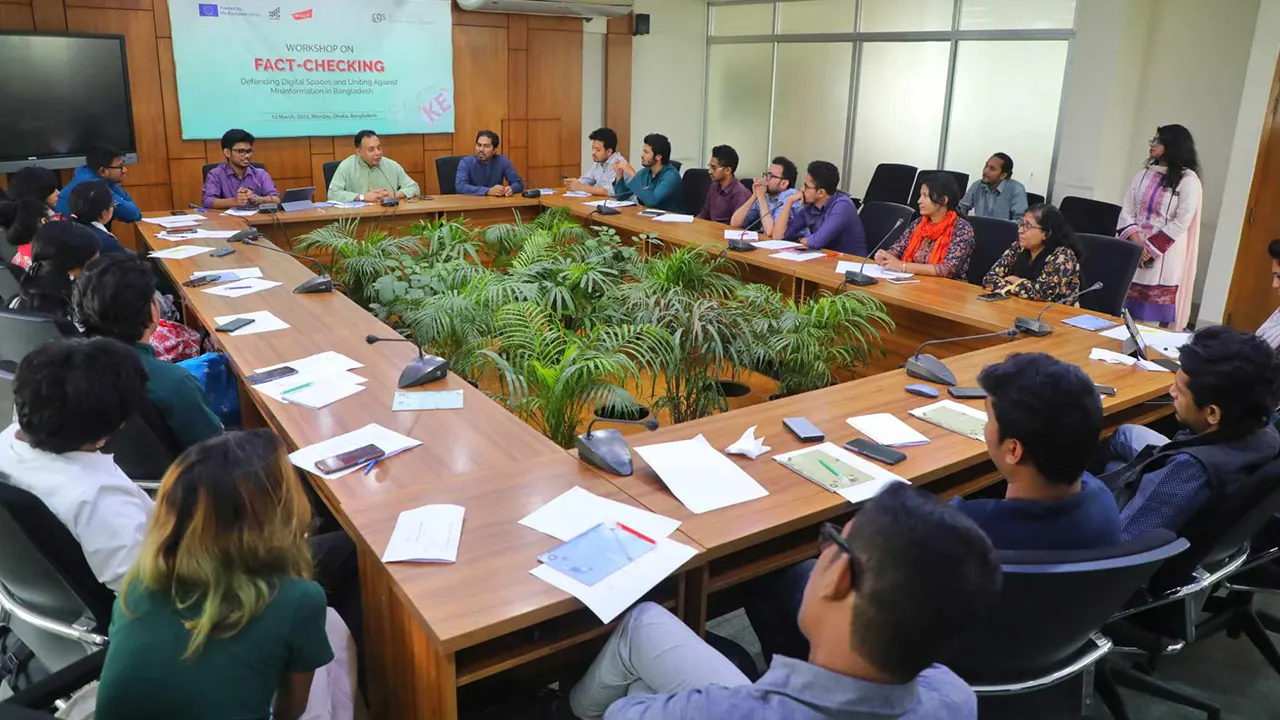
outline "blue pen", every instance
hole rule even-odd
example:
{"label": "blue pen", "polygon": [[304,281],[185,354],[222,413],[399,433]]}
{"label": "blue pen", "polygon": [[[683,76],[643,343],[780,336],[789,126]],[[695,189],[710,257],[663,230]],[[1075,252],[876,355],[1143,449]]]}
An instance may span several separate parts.
{"label": "blue pen", "polygon": [[402,449],[369,461],[365,466],[364,475],[368,475],[379,461],[387,459],[412,448],[404,448]]}

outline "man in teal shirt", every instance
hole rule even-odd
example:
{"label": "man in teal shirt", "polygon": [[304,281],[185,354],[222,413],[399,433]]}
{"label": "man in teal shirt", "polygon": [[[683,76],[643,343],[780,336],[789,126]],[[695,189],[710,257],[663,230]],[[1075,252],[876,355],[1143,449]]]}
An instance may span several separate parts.
{"label": "man in teal shirt", "polygon": [[88,335],[112,338],[131,346],[138,355],[147,376],[146,389],[147,399],[167,424],[175,449],[184,449],[223,432],[222,423],[209,406],[201,386],[194,376],[183,367],[157,359],[149,340],[158,325],[159,310],[155,297],[155,278],[146,262],[132,254],[100,256],[87,265],[75,284],[73,295],[80,321]]}
{"label": "man in teal shirt", "polygon": [[644,168],[638,173],[625,161],[618,162],[614,167],[616,178],[614,185],[615,195],[618,200],[625,200],[632,194],[638,203],[647,207],[673,212],[683,212],[682,184],[679,171],[669,164],[671,149],[670,141],[663,135],[654,133],[645,136],[641,160]]}
{"label": "man in teal shirt", "polygon": [[398,163],[384,156],[379,137],[372,130],[361,130],[354,138],[356,152],[340,163],[328,187],[327,196],[329,201],[346,202],[356,201],[375,203],[391,198],[403,199],[420,195],[419,184],[411,178]]}

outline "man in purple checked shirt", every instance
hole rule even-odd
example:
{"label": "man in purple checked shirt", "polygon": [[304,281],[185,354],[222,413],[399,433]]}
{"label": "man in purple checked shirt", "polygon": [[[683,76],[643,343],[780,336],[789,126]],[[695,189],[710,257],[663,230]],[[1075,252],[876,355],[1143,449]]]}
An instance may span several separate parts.
{"label": "man in purple checked shirt", "polygon": [[809,164],[802,191],[795,194],[780,212],[776,222],[786,228],[785,240],[801,241],[810,249],[826,248],[843,253],[865,257],[867,250],[865,232],[856,208],[848,194],[838,190],[839,172],[834,164],[824,161],[814,161]]}
{"label": "man in purple checked shirt", "polygon": [[255,137],[243,129],[232,129],[224,133],[221,142],[222,151],[227,162],[214,168],[207,174],[203,188],[203,206],[207,208],[222,209],[237,207],[255,207],[262,203],[280,203],[278,192],[271,177],[265,169],[251,164]]}

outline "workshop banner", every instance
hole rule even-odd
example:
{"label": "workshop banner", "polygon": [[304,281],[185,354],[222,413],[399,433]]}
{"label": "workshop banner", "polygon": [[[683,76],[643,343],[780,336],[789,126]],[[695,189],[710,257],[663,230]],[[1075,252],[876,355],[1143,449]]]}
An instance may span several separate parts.
{"label": "workshop banner", "polygon": [[368,128],[382,134],[445,133],[454,131],[454,114],[450,0],[240,0],[231,2],[168,0],[183,139],[219,139],[228,128],[240,127],[259,137],[282,137],[346,135]]}

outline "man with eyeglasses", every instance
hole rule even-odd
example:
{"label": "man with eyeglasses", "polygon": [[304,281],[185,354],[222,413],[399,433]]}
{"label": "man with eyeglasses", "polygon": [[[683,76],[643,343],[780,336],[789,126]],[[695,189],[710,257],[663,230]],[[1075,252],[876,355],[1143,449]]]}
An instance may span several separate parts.
{"label": "man with eyeglasses", "polygon": [[750,197],[751,193],[736,177],[736,170],[739,163],[738,153],[730,145],[721,145],[713,147],[708,166],[711,182],[702,208],[696,217],[727,225],[732,218],[734,211]]}
{"label": "man with eyeglasses", "polygon": [[646,601],[629,611],[567,700],[557,699],[554,716],[619,720],[709,720],[751,718],[874,720],[977,720],[977,704],[973,691],[948,668],[936,664],[956,648],[958,633],[995,600],[1001,575],[989,540],[971,520],[926,492],[897,482],[866,504],[843,530],[827,523],[821,530],[821,550],[804,590],[797,617],[809,645],[803,659],[775,655],[765,675],[753,683],[735,666],[661,606]]}
{"label": "man with eyeglasses", "polygon": [[753,179],[753,187],[751,195],[734,213],[729,223],[732,227],[747,230],[759,230],[761,235],[780,240],[786,229],[785,225],[776,222],[784,205],[800,191],[795,188],[798,176],[797,166],[786,157],[780,156],[773,159],[764,177]]}
{"label": "man with eyeglasses", "polygon": [[814,161],[808,165],[806,179],[801,191],[784,204],[777,220],[784,228],[782,239],[802,242],[810,249],[828,248],[838,252],[864,257],[868,254],[865,231],[856,208],[848,194],[838,189],[840,174],[835,165],[826,161]]}
{"label": "man with eyeglasses", "polygon": [[255,137],[244,129],[229,129],[221,139],[222,152],[227,162],[212,168],[206,176],[203,188],[203,206],[207,208],[222,209],[237,207],[255,207],[262,203],[280,203],[278,192],[271,177],[265,169],[255,166],[251,161],[254,151]]}
{"label": "man with eyeglasses", "polygon": [[75,171],[71,180],[63,187],[55,209],[62,217],[70,217],[72,213],[70,206],[71,191],[80,183],[101,180],[107,183],[115,201],[114,219],[130,223],[137,222],[143,217],[137,204],[121,184],[127,172],[124,162],[124,153],[108,145],[99,144],[92,147],[86,154],[86,163]]}

